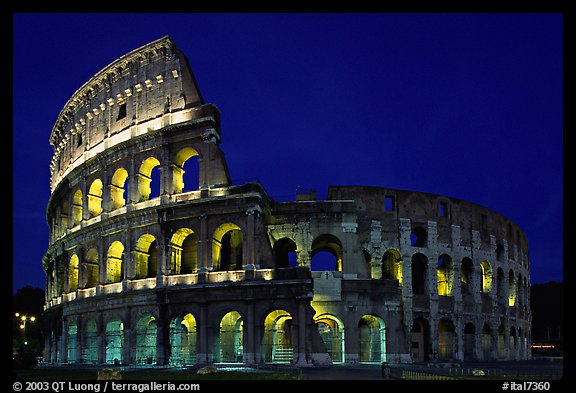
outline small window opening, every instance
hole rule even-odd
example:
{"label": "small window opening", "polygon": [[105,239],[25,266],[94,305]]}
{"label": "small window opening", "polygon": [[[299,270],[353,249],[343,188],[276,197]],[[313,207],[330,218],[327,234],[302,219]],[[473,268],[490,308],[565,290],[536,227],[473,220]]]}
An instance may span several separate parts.
{"label": "small window opening", "polygon": [[122,119],[126,117],[127,116],[126,107],[126,103],[124,103],[119,105],[119,110],[117,119],[116,119],[117,121]]}
{"label": "small window opening", "polygon": [[445,202],[440,202],[439,205],[439,209],[438,213],[440,217],[447,217],[448,215],[448,204]]}
{"label": "small window opening", "polygon": [[384,201],[384,207],[385,211],[393,211],[394,207],[394,197],[392,196],[385,196]]}

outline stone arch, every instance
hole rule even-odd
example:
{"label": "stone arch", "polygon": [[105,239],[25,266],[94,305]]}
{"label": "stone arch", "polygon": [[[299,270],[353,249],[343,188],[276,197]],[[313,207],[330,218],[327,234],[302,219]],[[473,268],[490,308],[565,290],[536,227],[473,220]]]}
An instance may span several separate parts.
{"label": "stone arch", "polygon": [[340,318],[332,314],[325,313],[314,317],[314,321],[326,348],[326,351],[330,357],[333,363],[344,363],[345,345],[344,324]]}
{"label": "stone arch", "polygon": [[489,323],[485,323],[482,329],[481,340],[482,360],[491,360],[492,356],[491,354],[492,348],[492,330]]}
{"label": "stone arch", "polygon": [[464,361],[470,360],[474,360],[476,358],[475,354],[476,338],[476,329],[473,323],[469,322],[464,327]]}
{"label": "stone arch", "polygon": [[102,211],[102,205],[103,185],[102,181],[98,178],[91,183],[89,188],[87,196],[88,202],[88,210],[91,218],[100,215]]}
{"label": "stone arch", "polygon": [[124,336],[124,324],[120,319],[116,318],[106,322],[105,333],[105,362],[108,364],[112,364],[117,365],[122,364],[123,360]]}
{"label": "stone arch", "polygon": [[471,286],[473,282],[474,268],[472,260],[468,257],[464,257],[461,262],[461,274],[460,278],[461,284],[461,294],[471,294]]}
{"label": "stone arch", "polygon": [[74,363],[78,362],[77,356],[78,336],[78,327],[76,323],[71,323],[68,325],[67,338],[67,363]]}
{"label": "stone arch", "polygon": [[453,294],[454,270],[454,266],[451,257],[447,254],[443,254],[439,256],[437,266],[437,290],[439,296],[452,296]]}
{"label": "stone arch", "polygon": [[[195,173],[195,181],[191,182],[196,185],[187,188],[192,189],[196,189],[199,187],[198,164],[199,154],[197,150],[191,147],[185,147],[180,149],[176,155],[174,160],[173,171],[173,193],[179,193],[184,192],[186,188],[186,183],[184,180],[185,169],[183,168],[186,166],[189,172]],[[188,167],[194,167],[189,169]]]}
{"label": "stone arch", "polygon": [[480,265],[482,274],[481,277],[481,292],[486,293],[487,293],[491,292],[492,288],[492,278],[493,274],[492,271],[492,267],[489,261],[485,260],[483,260]]}
{"label": "stone arch", "polygon": [[214,341],[213,356],[215,363],[241,363],[243,359],[244,338],[243,319],[241,315],[238,311],[233,310],[226,313],[220,320],[216,337]]}
{"label": "stone arch", "polygon": [[400,286],[402,283],[402,257],[399,251],[395,249],[388,249],[384,254],[382,258],[382,279],[393,279],[398,280]]}
{"label": "stone arch", "polygon": [[294,339],[292,325],[293,320],[290,313],[283,309],[277,309],[269,312],[264,321],[264,335],[262,341],[262,354],[264,363],[290,363],[293,361],[294,347]]}
{"label": "stone arch", "polygon": [[115,241],[110,244],[108,249],[106,263],[106,283],[117,283],[121,281],[124,277],[124,245],[119,241]]}
{"label": "stone arch", "polygon": [[99,257],[98,252],[96,248],[90,248],[86,253],[83,266],[85,274],[84,275],[84,282],[83,288],[91,288],[96,286],[99,282]]}
{"label": "stone arch", "polygon": [[243,254],[243,232],[238,225],[231,223],[224,223],[217,228],[214,232],[212,242],[212,262],[213,270],[219,270],[223,271],[228,270],[237,270],[242,268]]}
{"label": "stone arch", "polygon": [[441,360],[449,360],[454,358],[454,348],[455,328],[453,323],[450,319],[442,318],[438,324],[438,358]]}
{"label": "stone arch", "polygon": [[429,359],[430,347],[430,331],[429,324],[427,320],[423,318],[416,318],[413,322],[411,332],[411,354],[413,362],[422,362]]}
{"label": "stone arch", "polygon": [[134,253],[135,278],[137,279],[157,277],[158,253],[157,241],[153,235],[147,233],[140,236],[136,242]]}
{"label": "stone arch", "polygon": [[412,272],[412,294],[427,294],[428,259],[423,253],[417,253],[412,256],[411,268]]}
{"label": "stone arch", "polygon": [[81,189],[77,189],[73,195],[72,202],[72,220],[73,226],[79,225],[82,220],[83,216],[83,197]]}
{"label": "stone arch", "polygon": [[184,227],[178,229],[172,236],[170,244],[170,252],[171,258],[170,266],[173,274],[187,274],[196,273],[198,269],[198,237],[192,229]]}
{"label": "stone arch", "polygon": [[359,362],[376,362],[380,363],[386,361],[386,330],[384,321],[381,317],[371,314],[365,314],[360,319],[358,323]]}
{"label": "stone arch", "polygon": [[112,210],[120,208],[126,205],[126,196],[129,194],[126,192],[127,188],[127,182],[128,174],[127,170],[120,166],[114,173],[111,180],[110,189],[110,194],[111,206]]}
{"label": "stone arch", "polygon": [[331,234],[323,234],[316,237],[312,242],[311,259],[311,271],[319,270],[342,271],[343,248],[340,240],[335,236]]}
{"label": "stone arch", "polygon": [[284,237],[277,240],[274,244],[272,249],[275,261],[275,267],[280,268],[297,267],[297,252],[296,254],[297,246],[295,241],[287,237]]}
{"label": "stone arch", "polygon": [[156,350],[157,328],[157,322],[155,316],[148,312],[143,312],[136,322],[136,336],[135,363],[141,365],[146,364],[150,365],[156,363]]}
{"label": "stone arch", "polygon": [[91,318],[85,322],[84,327],[84,338],[82,342],[82,362],[94,364],[98,362],[98,337],[97,324],[95,319]]}
{"label": "stone arch", "polygon": [[197,347],[197,323],[196,319],[192,313],[183,314],[183,313],[174,317],[170,323],[170,344],[171,350],[169,364],[176,366],[181,366],[192,365],[196,363]]}
{"label": "stone arch", "polygon": [[78,272],[79,274],[79,259],[77,255],[73,254],[70,259],[68,263],[68,292],[73,292],[78,289],[79,281],[78,282],[79,277]]}
{"label": "stone arch", "polygon": [[[152,172],[156,167],[160,165],[160,161],[155,157],[151,156],[143,160],[141,165],[136,176],[137,178],[137,182],[139,198],[139,202],[149,200],[152,193]],[[158,190],[160,186],[158,183]]]}

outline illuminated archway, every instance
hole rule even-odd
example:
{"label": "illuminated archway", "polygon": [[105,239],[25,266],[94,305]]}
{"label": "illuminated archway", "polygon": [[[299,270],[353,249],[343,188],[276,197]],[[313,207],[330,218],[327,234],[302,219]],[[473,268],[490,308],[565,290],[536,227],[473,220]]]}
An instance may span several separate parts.
{"label": "illuminated archway", "polygon": [[197,253],[198,243],[198,238],[192,229],[186,228],[180,228],[173,235],[170,242],[171,268],[173,274],[185,274],[196,273],[198,268],[198,257]]}
{"label": "illuminated archway", "polygon": [[73,254],[69,261],[68,268],[68,292],[73,292],[77,290],[79,282],[78,281],[79,263],[79,259],[77,255]]}
{"label": "illuminated archway", "polygon": [[88,210],[90,214],[90,217],[94,217],[100,215],[102,211],[102,203],[103,185],[101,179],[95,179],[92,183],[89,189],[87,197],[88,199]]}
{"label": "illuminated archway", "polygon": [[438,358],[441,360],[449,360],[454,358],[454,345],[455,329],[454,325],[452,321],[448,319],[442,318],[438,324]]}
{"label": "illuminated archway", "polygon": [[242,268],[243,246],[243,233],[239,226],[232,223],[226,223],[221,225],[215,230],[212,241],[212,258],[213,270],[218,270],[222,271],[229,270],[237,270]]}
{"label": "illuminated archway", "polygon": [[138,319],[136,326],[136,364],[156,364],[156,350],[157,328],[157,323],[155,317],[150,314],[146,313]]}
{"label": "illuminated archway", "polygon": [[196,320],[192,314],[189,313],[184,316],[180,315],[171,320],[170,327],[170,342],[171,346],[170,365],[180,366],[191,365],[196,364],[196,357],[197,351],[196,347],[197,339],[197,327]]}
{"label": "illuminated archway", "polygon": [[85,255],[83,267],[85,272],[84,277],[85,282],[84,284],[84,288],[91,288],[96,286],[99,282],[99,257],[96,248],[90,248]]}
{"label": "illuminated archway", "polygon": [[516,303],[517,291],[517,287],[513,270],[509,270],[508,287],[508,306],[510,307],[514,307]]}
{"label": "illuminated archway", "polygon": [[284,310],[274,310],[267,315],[264,322],[264,335],[262,343],[263,359],[265,363],[292,363],[293,355],[292,320],[292,316]]}
{"label": "illuminated archway", "polygon": [[231,363],[241,363],[243,360],[243,320],[240,314],[236,311],[230,311],[222,317],[219,326],[219,333],[214,343],[214,362]]}
{"label": "illuminated archway", "polygon": [[150,234],[144,234],[137,239],[134,255],[135,273],[135,279],[149,278],[156,277],[157,273],[158,256],[157,243],[155,237]]}
{"label": "illuminated archway", "polygon": [[105,353],[106,359],[106,363],[111,364],[121,364],[123,360],[124,329],[123,323],[119,319],[115,319],[110,321],[106,324],[106,330],[105,334],[106,348]]}
{"label": "illuminated archway", "polygon": [[78,189],[74,194],[72,202],[72,216],[73,226],[75,226],[79,224],[82,220],[83,214],[83,210],[82,191]]}
{"label": "illuminated archway", "polygon": [[123,168],[118,168],[114,173],[111,180],[110,190],[110,194],[111,202],[112,209],[117,209],[125,206],[126,202],[125,196],[126,194],[126,181],[128,177],[128,172]]}
{"label": "illuminated archway", "polygon": [[453,287],[453,283],[454,269],[451,257],[447,254],[443,254],[438,258],[437,271],[437,290],[439,296],[452,296]]}
{"label": "illuminated archway", "polygon": [[402,283],[402,258],[398,250],[394,249],[388,249],[384,254],[382,258],[382,279],[393,279],[398,280],[400,286]]}
{"label": "illuminated archway", "polygon": [[58,223],[59,225],[59,233],[58,231],[55,233],[60,234],[64,234],[66,230],[69,226],[68,216],[69,214],[69,204],[67,200],[62,201],[62,202],[59,219]]}
{"label": "illuminated archway", "polygon": [[374,315],[363,315],[358,324],[359,344],[359,361],[362,362],[379,362],[378,363],[386,361],[386,342],[385,325],[383,319]]}
{"label": "illuminated archway", "polygon": [[120,282],[123,278],[124,274],[124,265],[123,261],[124,257],[124,248],[123,244],[119,241],[115,241],[109,246],[108,250],[106,264],[106,283],[116,283]]}
{"label": "illuminated archway", "polygon": [[[152,172],[154,168],[160,165],[159,160],[154,157],[149,157],[143,161],[139,169],[137,176],[137,180],[139,196],[139,201],[145,201],[149,199],[152,192],[151,184],[152,182]],[[160,185],[158,183],[157,188],[159,189]]]}
{"label": "illuminated archway", "polygon": [[485,293],[489,293],[491,291],[492,287],[492,268],[490,262],[486,260],[483,260],[480,265],[482,273],[482,275],[481,280],[482,278],[481,287],[481,292]]}
{"label": "illuminated archway", "polygon": [[324,234],[315,238],[312,243],[311,258],[311,264],[310,269],[313,271],[342,271],[343,248],[341,242],[336,236],[329,234]]}
{"label": "illuminated archway", "polygon": [[185,147],[178,152],[175,158],[173,169],[173,193],[180,193],[185,191],[185,186],[184,177],[185,171],[184,166],[191,173],[196,175],[194,180],[190,178],[186,183],[190,183],[192,184],[188,189],[197,189],[199,184],[198,169],[198,159],[193,159],[193,157],[198,157],[199,153],[194,149],[190,147]]}
{"label": "illuminated archway", "polygon": [[344,325],[340,319],[333,315],[329,314],[322,314],[314,318],[317,328],[326,348],[326,351],[329,355],[333,363],[340,363],[344,362]]}

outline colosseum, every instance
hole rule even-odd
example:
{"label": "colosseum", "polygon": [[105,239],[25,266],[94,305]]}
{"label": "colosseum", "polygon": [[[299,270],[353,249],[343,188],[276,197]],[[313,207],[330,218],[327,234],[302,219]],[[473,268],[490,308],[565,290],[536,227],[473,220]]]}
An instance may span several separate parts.
{"label": "colosseum", "polygon": [[49,138],[54,151],[50,166],[51,195],[46,210],[50,242],[42,262],[46,274],[45,325],[45,362],[66,363],[177,366],[229,363],[252,365],[277,363],[310,366],[336,363],[387,362],[398,363],[485,360],[530,359],[531,323],[528,249],[526,236],[513,221],[485,207],[447,196],[370,186],[329,186],[325,200],[318,200],[314,191],[296,193],[290,202],[274,200],[259,182],[232,183],[221,144],[220,112],[214,104],[204,102],[187,59],[170,37],[164,37],[129,52],[101,70],[74,93],[61,110]]}

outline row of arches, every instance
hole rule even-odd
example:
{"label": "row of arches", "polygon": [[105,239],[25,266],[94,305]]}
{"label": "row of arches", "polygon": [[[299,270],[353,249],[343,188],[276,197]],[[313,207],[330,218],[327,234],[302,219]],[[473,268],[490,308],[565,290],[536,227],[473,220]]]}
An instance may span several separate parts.
{"label": "row of arches", "polygon": [[471,322],[465,323],[461,331],[457,330],[453,321],[447,318],[441,318],[436,327],[436,341],[431,339],[431,326],[428,320],[424,318],[418,318],[413,321],[411,332],[411,358],[416,362],[435,360],[455,360],[459,345],[462,345],[462,361],[481,360],[525,359],[528,349],[528,341],[521,327],[510,326],[507,330],[502,320],[495,330],[488,321],[482,324],[480,328]]}
{"label": "row of arches", "polygon": [[[198,189],[200,182],[199,174],[200,170],[199,165],[200,155],[198,151],[191,147],[184,147],[176,153],[173,162],[163,166],[159,158],[155,156],[149,156],[141,161],[132,174],[123,166],[118,166],[113,172],[108,182],[103,181],[101,177],[94,178],[87,184],[85,190],[81,185],[68,196],[64,196],[60,204],[58,213],[52,218],[54,227],[53,233],[57,235],[63,234],[68,229],[80,224],[82,220],[86,220],[98,216],[104,211],[113,211],[123,207],[130,202],[136,203],[145,201],[159,196],[165,192],[175,194]],[[171,179],[171,184],[162,184],[161,177],[161,169],[171,173],[166,178]]]}
{"label": "row of arches", "polygon": [[[102,332],[98,332],[98,325],[94,318],[85,322],[80,330],[77,323],[68,324],[66,331],[66,363],[93,363],[151,365],[156,363],[158,347],[158,321],[152,313],[144,313],[136,320],[133,339],[129,338],[130,333],[120,318],[114,318],[106,322]],[[297,350],[296,328],[293,323],[293,316],[285,309],[276,309],[268,313],[257,330],[260,332],[259,363],[289,364],[294,362],[294,356]],[[246,345],[244,317],[237,310],[231,310],[223,315],[211,328],[211,358],[214,363],[244,363]],[[202,328],[192,313],[183,313],[173,317],[169,322],[169,343],[168,364],[175,366],[193,365],[202,360],[198,356],[200,351],[199,332]],[[367,314],[361,317],[356,327],[359,362],[381,362],[386,360],[386,331],[383,319],[375,315]],[[314,319],[315,327],[319,332],[327,353],[333,363],[341,363],[345,361],[345,350],[344,325],[338,317],[330,314],[321,314]],[[103,355],[99,354],[98,345],[103,340]],[[133,341],[134,347],[129,347]]]}

